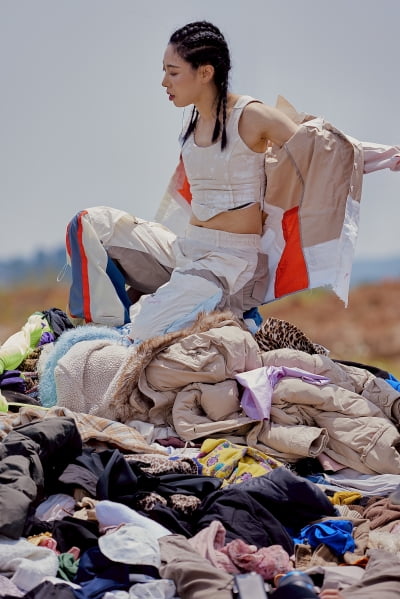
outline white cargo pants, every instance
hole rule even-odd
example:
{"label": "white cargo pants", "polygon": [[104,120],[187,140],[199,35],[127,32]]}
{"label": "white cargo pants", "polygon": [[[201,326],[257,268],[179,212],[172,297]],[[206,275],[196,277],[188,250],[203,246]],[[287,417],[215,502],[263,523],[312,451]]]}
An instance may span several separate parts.
{"label": "white cargo pants", "polygon": [[[267,285],[267,257],[261,253],[260,235],[235,234],[188,225],[185,237],[178,237],[161,224],[145,221],[111,207],[95,207],[79,212],[69,223],[67,231],[67,252],[72,269],[72,282],[68,309],[72,316],[86,321],[117,326],[131,321],[131,337],[136,340],[142,340],[179,329],[192,323],[199,312],[209,312],[215,309],[230,309],[241,318],[246,311],[261,304]],[[132,305],[127,287],[141,294],[141,298]]]}

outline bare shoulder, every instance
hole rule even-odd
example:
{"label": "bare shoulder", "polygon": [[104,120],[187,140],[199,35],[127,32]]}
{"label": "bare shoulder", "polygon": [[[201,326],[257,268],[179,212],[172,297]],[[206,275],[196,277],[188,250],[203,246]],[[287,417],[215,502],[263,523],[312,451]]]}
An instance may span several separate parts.
{"label": "bare shoulder", "polygon": [[250,119],[255,119],[259,121],[271,121],[278,120],[282,119],[286,121],[293,122],[286,114],[277,108],[264,103],[261,101],[256,100],[248,103],[243,110],[243,114],[246,115]]}
{"label": "bare shoulder", "polygon": [[266,142],[271,141],[279,145],[283,145],[297,130],[298,126],[286,115],[278,109],[258,101],[249,103],[243,111],[240,124],[240,132],[243,139],[251,147],[257,144],[257,140]]}

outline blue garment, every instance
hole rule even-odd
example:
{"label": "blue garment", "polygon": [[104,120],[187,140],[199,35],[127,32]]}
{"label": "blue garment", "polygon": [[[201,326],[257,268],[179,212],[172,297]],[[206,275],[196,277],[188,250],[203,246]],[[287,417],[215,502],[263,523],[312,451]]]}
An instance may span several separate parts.
{"label": "blue garment", "polygon": [[248,319],[252,319],[258,327],[260,326],[263,320],[261,315],[257,307],[254,307],[244,312],[243,317],[245,320]]}
{"label": "blue garment", "polygon": [[323,522],[309,525],[300,530],[300,534],[297,538],[293,538],[295,543],[308,543],[313,549],[322,543],[326,545],[338,555],[342,555],[347,551],[353,552],[356,546],[352,535],[353,525],[351,521],[345,520],[326,520]]}
{"label": "blue garment", "polygon": [[[334,483],[334,479],[330,478],[330,479],[323,473],[318,474],[313,474],[305,476],[306,479],[314,483],[323,485],[327,489],[335,491],[343,491],[343,486],[338,485]],[[339,510],[336,510],[339,517],[340,515]]]}
{"label": "blue garment", "polygon": [[250,332],[255,335],[259,329],[263,319],[257,307],[253,307],[243,313],[243,318]]}
{"label": "blue garment", "polygon": [[389,377],[385,379],[387,383],[388,383],[396,390],[400,392],[400,381],[393,376],[393,375],[389,373]]}
{"label": "blue garment", "polygon": [[131,585],[129,579],[129,565],[111,561],[107,557],[103,555],[98,547],[91,547],[82,554],[79,561],[78,571],[73,580],[74,583],[80,585],[79,589],[73,589],[74,596],[78,599],[101,599],[107,591],[114,591],[121,590],[128,591]]}

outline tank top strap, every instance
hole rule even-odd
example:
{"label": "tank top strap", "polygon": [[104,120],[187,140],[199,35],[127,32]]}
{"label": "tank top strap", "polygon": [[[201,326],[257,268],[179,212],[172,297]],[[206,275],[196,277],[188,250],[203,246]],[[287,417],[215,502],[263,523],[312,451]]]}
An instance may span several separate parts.
{"label": "tank top strap", "polygon": [[247,95],[241,95],[237,100],[233,106],[227,122],[227,133],[229,136],[229,132],[233,133],[237,132],[238,128],[238,123],[243,110],[249,103],[254,102],[259,102],[261,101]]}

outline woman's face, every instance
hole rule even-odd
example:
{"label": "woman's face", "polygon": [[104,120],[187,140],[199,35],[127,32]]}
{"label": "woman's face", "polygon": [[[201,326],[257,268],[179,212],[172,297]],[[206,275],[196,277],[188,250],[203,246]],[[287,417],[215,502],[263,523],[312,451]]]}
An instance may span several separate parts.
{"label": "woman's face", "polygon": [[163,64],[164,76],[162,80],[162,86],[165,87],[170,100],[178,107],[184,107],[195,103],[201,91],[201,78],[199,73],[199,69],[194,69],[191,64],[179,56],[172,44],[168,44],[164,55]]}

